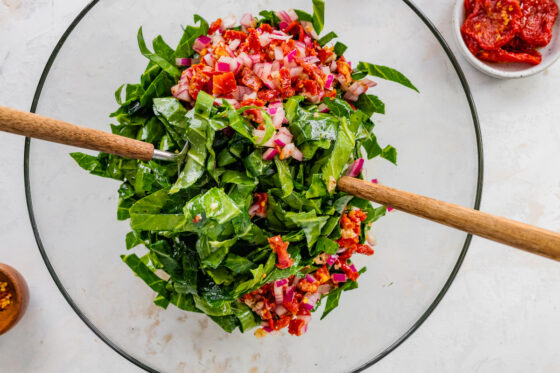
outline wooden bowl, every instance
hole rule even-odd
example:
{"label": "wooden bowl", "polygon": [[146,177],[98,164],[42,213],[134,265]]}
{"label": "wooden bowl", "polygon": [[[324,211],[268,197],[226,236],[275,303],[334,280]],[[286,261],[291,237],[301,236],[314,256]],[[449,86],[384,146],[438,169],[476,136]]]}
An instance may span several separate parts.
{"label": "wooden bowl", "polygon": [[14,326],[21,319],[27,308],[29,301],[29,292],[27,284],[22,275],[16,270],[10,266],[0,263],[0,282],[4,282],[8,283],[8,288],[12,293],[12,302],[5,311],[0,311],[0,335],[4,334]]}

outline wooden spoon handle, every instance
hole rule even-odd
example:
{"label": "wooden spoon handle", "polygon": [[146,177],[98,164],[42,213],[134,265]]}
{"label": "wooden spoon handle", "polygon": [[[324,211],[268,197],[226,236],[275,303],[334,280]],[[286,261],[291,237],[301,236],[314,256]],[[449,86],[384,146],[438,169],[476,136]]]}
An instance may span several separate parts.
{"label": "wooden spoon handle", "polygon": [[11,133],[58,143],[99,151],[106,153],[118,155],[123,157],[148,161],[152,159],[154,152],[154,146],[151,144],[121,136],[112,134],[97,130],[78,126],[62,121],[5,107],[0,106],[0,130]]}
{"label": "wooden spoon handle", "polygon": [[560,234],[540,228],[453,204],[440,201],[434,199],[362,180],[344,176],[338,182],[339,190],[358,197],[378,203],[461,230],[542,256],[560,261]]}

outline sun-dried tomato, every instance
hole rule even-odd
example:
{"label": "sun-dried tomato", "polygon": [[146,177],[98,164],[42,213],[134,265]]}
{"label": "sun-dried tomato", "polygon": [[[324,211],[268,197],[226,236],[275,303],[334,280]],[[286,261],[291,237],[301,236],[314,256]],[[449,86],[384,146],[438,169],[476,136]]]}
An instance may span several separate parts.
{"label": "sun-dried tomato", "polygon": [[326,61],[334,55],[333,48],[331,47],[329,48],[322,48],[318,51],[317,56],[323,64],[327,62]]}
{"label": "sun-dried tomato", "polygon": [[549,0],[522,0],[522,11],[524,19],[524,24],[519,34],[520,38],[526,41],[536,47],[542,47],[548,45],[552,37],[553,26],[558,16],[558,6],[555,1]]}
{"label": "sun-dried tomato", "polygon": [[279,269],[283,269],[291,267],[294,261],[290,256],[287,250],[288,246],[289,246],[289,242],[284,242],[281,236],[277,234],[277,236],[267,239],[272,249],[277,255],[277,266]]}
{"label": "sun-dried tomato", "polygon": [[305,36],[305,32],[302,26],[299,22],[295,21],[293,21],[293,22],[289,24],[287,28],[283,31],[286,33],[291,35],[301,41],[303,41],[303,40]]}
{"label": "sun-dried tomato", "polygon": [[473,11],[467,18],[463,24],[462,31],[475,39],[482,48],[488,50],[495,50],[506,44],[514,38],[521,28],[522,24],[522,13],[518,0],[477,0]]}
{"label": "sun-dried tomato", "polygon": [[291,335],[301,336],[305,331],[306,322],[304,320],[300,319],[292,319],[290,322],[288,330]]}
{"label": "sun-dried tomato", "polygon": [[267,214],[267,208],[268,194],[266,193],[254,193],[253,195],[255,200],[253,206],[259,207],[254,210],[253,210],[252,206],[250,210],[251,217],[256,216],[264,218]]}
{"label": "sun-dried tomato", "polygon": [[343,57],[340,57],[337,61],[337,71],[345,77],[347,83],[350,83],[352,80],[351,73],[352,75],[352,70],[350,66]]}
{"label": "sun-dried tomato", "polygon": [[521,53],[508,51],[504,49],[497,49],[499,50],[490,51],[482,50],[478,53],[477,57],[484,61],[493,62],[515,62],[528,63],[534,65],[539,65],[542,61],[542,55],[536,49],[530,53],[523,52]]}
{"label": "sun-dried tomato", "polygon": [[370,247],[367,245],[359,244],[358,246],[357,244],[356,251],[357,253],[365,255],[370,256],[374,254],[374,250]]}
{"label": "sun-dried tomato", "polygon": [[284,67],[279,70],[280,90],[282,93],[282,98],[288,98],[294,95],[295,94],[295,90],[291,87],[291,79],[290,70]]}
{"label": "sun-dried tomato", "polygon": [[223,23],[221,18],[218,18],[217,20],[213,22],[209,28],[208,33],[210,35],[214,34],[217,31],[222,29],[222,25]]}
{"label": "sun-dried tomato", "polygon": [[275,330],[280,330],[284,328],[289,325],[292,318],[292,316],[283,316],[278,320],[276,321]]}
{"label": "sun-dried tomato", "polygon": [[359,275],[359,273],[353,270],[347,263],[343,262],[339,264],[342,271],[343,271],[350,280],[355,281],[358,279]]}
{"label": "sun-dried tomato", "polygon": [[263,23],[259,26],[263,33],[270,33],[274,30],[271,25],[266,23]]}
{"label": "sun-dried tomato", "polygon": [[290,302],[284,301],[282,304],[290,313],[295,314],[298,312],[299,308],[299,303],[296,301]]}
{"label": "sun-dried tomato", "polygon": [[241,107],[246,106],[256,106],[263,107],[266,103],[263,101],[259,99],[250,99],[250,98],[242,101],[240,104]]}
{"label": "sun-dried tomato", "polygon": [[326,283],[330,278],[330,274],[328,268],[325,266],[327,265],[324,265],[316,271],[314,275],[314,276],[319,283],[322,284]]}
{"label": "sun-dried tomato", "polygon": [[473,11],[475,6],[476,0],[464,0],[465,14],[466,16],[470,15]]}
{"label": "sun-dried tomato", "polygon": [[303,279],[299,281],[297,285],[297,289],[301,290],[302,292],[309,293],[316,293],[319,285],[317,281],[311,283],[305,279]]}
{"label": "sun-dried tomato", "polygon": [[207,75],[203,73],[197,73],[190,79],[189,84],[189,86],[188,91],[190,96],[191,96],[195,101],[198,95],[198,94],[211,80],[210,76]]}
{"label": "sun-dried tomato", "polygon": [[307,93],[312,96],[316,96],[319,92],[320,88],[319,84],[316,81],[307,79],[308,80],[299,80],[295,88],[302,92]]}
{"label": "sun-dried tomato", "polygon": [[281,98],[282,96],[281,92],[277,90],[273,89],[263,89],[265,90],[260,90],[257,95],[259,99],[265,101],[269,101],[268,102],[277,100]]}
{"label": "sun-dried tomato", "polygon": [[235,91],[237,88],[237,83],[234,74],[231,72],[221,74],[213,76],[213,88],[212,90],[214,95],[220,95],[229,93]]}
{"label": "sun-dried tomato", "polygon": [[241,75],[241,82],[246,86],[254,91],[259,91],[261,88],[263,84],[261,79],[254,73],[252,69],[246,67],[242,70]]}
{"label": "sun-dried tomato", "polygon": [[243,114],[244,116],[248,118],[252,121],[258,123],[263,123],[263,118],[261,110],[257,109],[247,109]]}
{"label": "sun-dried tomato", "polygon": [[247,38],[247,44],[248,50],[252,52],[252,53],[256,53],[260,51],[261,47],[259,36],[256,30],[250,28],[249,33],[249,34]]}
{"label": "sun-dried tomato", "polygon": [[473,38],[466,34],[462,33],[463,38],[469,50],[478,58],[484,61],[501,63],[506,62],[512,62],[527,63],[537,65],[542,61],[542,56],[536,49],[527,49],[527,44],[523,44],[516,38],[502,48],[492,51],[484,50]]}
{"label": "sun-dried tomato", "polygon": [[223,35],[224,40],[228,43],[232,41],[233,40],[237,39],[241,40],[241,42],[245,41],[247,39],[247,35],[245,32],[233,30],[226,30]]}
{"label": "sun-dried tomato", "polygon": [[367,213],[360,209],[353,209],[355,210],[351,210],[348,214],[348,216],[355,224],[359,224],[362,222],[367,219]]}

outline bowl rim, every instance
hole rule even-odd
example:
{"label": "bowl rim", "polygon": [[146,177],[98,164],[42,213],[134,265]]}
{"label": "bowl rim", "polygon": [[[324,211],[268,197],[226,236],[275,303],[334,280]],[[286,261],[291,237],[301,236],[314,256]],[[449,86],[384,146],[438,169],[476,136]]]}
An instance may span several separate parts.
{"label": "bowl rim", "polygon": [[[31,145],[31,139],[26,137],[24,147],[24,184],[27,208],[32,230],[41,256],[55,284],[69,305],[90,330],[108,346],[124,358],[145,371],[158,373],[157,370],[143,363],[117,345],[100,331],[76,304],[57,275],[51,263],[41,239],[34,213],[32,200],[29,167],[29,157]],[[473,208],[479,210],[482,196],[484,169],[484,158],[481,129],[478,115],[470,87],[463,71],[455,55],[442,35],[436,27],[424,13],[410,0],[400,0],[415,13],[436,38],[453,67],[462,86],[472,118],[477,149],[477,173],[476,190]],[[405,332],[384,350],[362,365],[355,368],[349,368],[351,372],[361,372],[378,362],[398,347],[416,331],[432,313],[446,294],[454,280],[461,266],[468,251],[472,238],[472,234],[467,234],[463,246],[456,262],[449,276],[443,286],[427,309]],[[49,57],[38,82],[30,110],[34,114],[40,99],[42,90],[51,68],[64,44],[77,25],[100,0],[91,0],[74,19],[62,35]]]}
{"label": "bowl rim", "polygon": [[543,72],[545,70],[555,63],[560,57],[560,48],[554,52],[551,56],[547,58],[546,62],[543,60],[539,65],[529,66],[526,69],[517,71],[505,71],[495,67],[500,65],[496,63],[491,65],[480,60],[473,55],[467,47],[463,39],[460,31],[465,17],[464,0],[456,0],[452,17],[452,25],[456,43],[466,60],[474,67],[481,72],[492,77],[502,79],[515,79],[527,77]]}

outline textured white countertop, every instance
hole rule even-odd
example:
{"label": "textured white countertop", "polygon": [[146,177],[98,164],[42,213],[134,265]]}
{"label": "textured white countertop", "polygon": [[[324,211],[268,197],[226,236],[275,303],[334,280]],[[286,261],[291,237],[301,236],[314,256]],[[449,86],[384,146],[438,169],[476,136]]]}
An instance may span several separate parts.
{"label": "textured white countertop", "polygon": [[[557,263],[475,238],[456,280],[442,302],[424,324],[401,346],[368,371],[380,372],[529,372],[560,372],[560,267]],[[560,232],[560,97],[557,92],[560,81],[560,63],[537,76],[521,80],[501,81],[481,75],[458,56],[471,86],[481,120],[485,157],[485,176],[482,210]],[[137,368],[119,356],[97,338],[74,313],[56,288],[41,259],[30,226],[25,202],[23,178],[23,138],[0,133],[0,261],[14,266],[24,274],[30,286],[31,302],[25,318],[12,330],[0,338],[0,372],[139,372]],[[29,109],[37,81],[52,49],[65,29],[89,0],[0,0],[0,104],[25,110]],[[416,2],[437,26],[457,53],[451,30],[450,16],[454,1],[418,0]]]}

